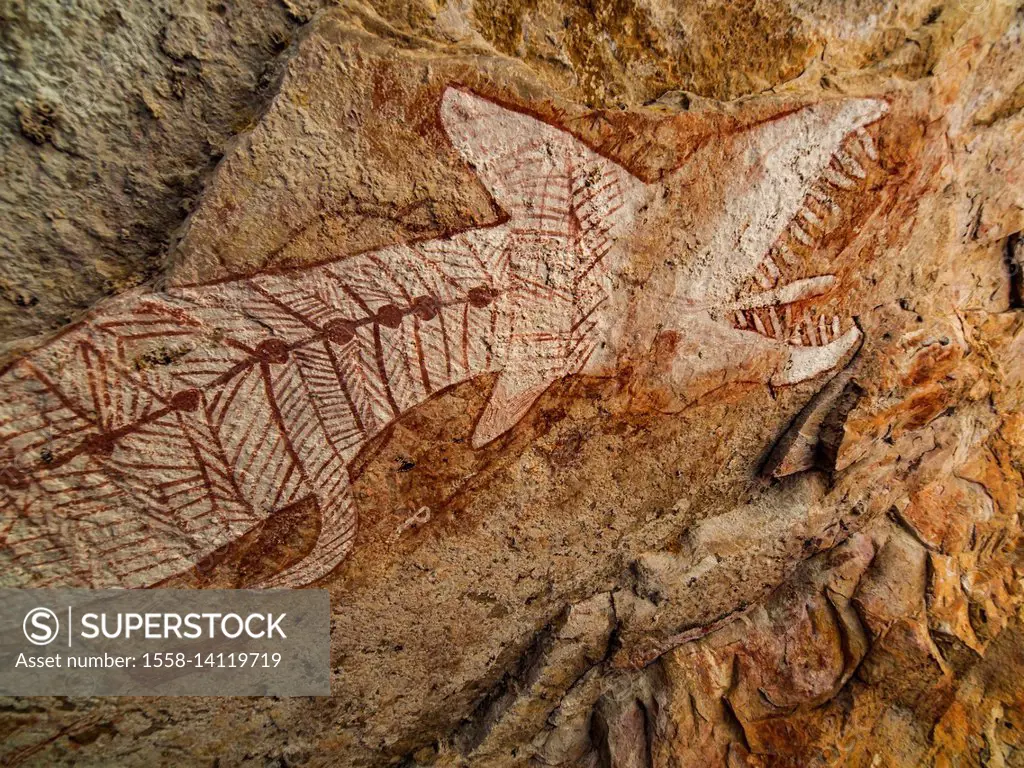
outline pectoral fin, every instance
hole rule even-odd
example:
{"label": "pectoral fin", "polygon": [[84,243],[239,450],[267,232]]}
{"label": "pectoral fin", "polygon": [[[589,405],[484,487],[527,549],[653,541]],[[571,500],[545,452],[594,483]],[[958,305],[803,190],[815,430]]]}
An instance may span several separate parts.
{"label": "pectoral fin", "polygon": [[515,376],[503,371],[499,377],[491,393],[487,404],[475,427],[471,442],[472,448],[480,448],[503,434],[519,422],[530,408],[558,377],[557,375],[539,374]]}

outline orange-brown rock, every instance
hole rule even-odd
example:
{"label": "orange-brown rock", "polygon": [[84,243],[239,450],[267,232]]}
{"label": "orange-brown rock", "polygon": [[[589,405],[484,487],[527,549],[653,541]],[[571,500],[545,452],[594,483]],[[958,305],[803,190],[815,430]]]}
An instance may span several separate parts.
{"label": "orange-brown rock", "polygon": [[[318,699],[5,699],[0,721],[2,765],[689,766],[1024,766],[1024,570],[1019,551],[1024,500],[1024,153],[1024,10],[1002,0],[704,3],[414,0],[268,6],[204,3],[143,10],[119,1],[0,9],[6,124],[0,190],[5,255],[0,266],[0,584],[204,588],[266,586],[326,588],[332,599],[331,696]],[[196,507],[186,515],[163,487],[192,481]],[[141,510],[171,524],[146,528]]]}

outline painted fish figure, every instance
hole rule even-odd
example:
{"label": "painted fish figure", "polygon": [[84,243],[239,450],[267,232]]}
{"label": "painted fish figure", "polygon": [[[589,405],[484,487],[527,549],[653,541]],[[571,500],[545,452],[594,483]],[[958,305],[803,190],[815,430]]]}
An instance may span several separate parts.
{"label": "painted fish figure", "polygon": [[[143,587],[185,571],[283,508],[312,497],[321,519],[317,541],[304,560],[270,578],[261,586],[302,586],[329,574],[351,549],[357,524],[347,467],[364,446],[399,416],[452,385],[482,375],[498,376],[471,440],[478,448],[512,428],[554,380],[577,373],[608,374],[622,340],[623,304],[614,297],[615,278],[628,256],[623,244],[662,204],[658,185],[644,183],[567,132],[458,88],[448,88],[439,109],[448,137],[507,215],[502,223],[439,239],[393,246],[323,264],[202,285],[126,293],[97,307],[88,318],[9,366],[0,377],[0,550],[3,586]],[[874,151],[863,128],[881,117],[886,104],[872,99],[815,104],[749,130],[722,176],[730,191],[724,210],[695,227],[700,246],[658,320],[706,352],[678,357],[672,373],[681,388],[697,374],[758,369],[774,385],[798,382],[834,368],[859,341],[859,331],[828,321],[791,338],[755,319],[757,308],[775,308],[828,291],[836,280],[828,275],[782,284],[776,262],[784,233],[812,227],[807,199],[856,181],[859,161],[848,151],[852,136],[868,154]],[[763,291],[737,300],[737,285],[757,275]]]}

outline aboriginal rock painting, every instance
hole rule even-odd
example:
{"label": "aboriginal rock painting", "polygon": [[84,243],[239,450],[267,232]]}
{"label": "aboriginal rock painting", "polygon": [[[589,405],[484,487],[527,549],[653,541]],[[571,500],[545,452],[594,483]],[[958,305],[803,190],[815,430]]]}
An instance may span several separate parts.
{"label": "aboriginal rock painting", "polygon": [[[315,266],[157,292],[132,291],[100,306],[88,319],[8,367],[0,380],[0,524],[4,586],[149,586],[190,568],[283,508],[312,498],[322,521],[317,540],[305,559],[264,582],[261,586],[301,586],[329,574],[351,550],[357,522],[346,468],[364,446],[400,415],[455,383],[490,373],[498,377],[470,440],[476,449],[513,428],[553,381],[574,373],[607,374],[614,362],[626,305],[612,296],[615,277],[629,256],[622,244],[654,214],[661,193],[560,129],[462,90],[449,87],[439,108],[449,138],[506,214],[503,223],[435,240],[395,246]],[[844,188],[864,174],[856,155],[875,152],[864,127],[880,118],[886,106],[874,100],[849,100],[808,107],[751,129],[728,177],[737,181],[722,214],[699,224],[700,250],[655,319],[707,351],[675,361],[672,376],[682,388],[693,375],[756,369],[773,384],[795,383],[834,368],[859,341],[855,326],[843,333],[838,319],[792,320],[786,307],[831,289],[836,279],[826,274],[783,283],[780,267],[793,258],[788,241],[813,237],[833,201],[829,191]]]}

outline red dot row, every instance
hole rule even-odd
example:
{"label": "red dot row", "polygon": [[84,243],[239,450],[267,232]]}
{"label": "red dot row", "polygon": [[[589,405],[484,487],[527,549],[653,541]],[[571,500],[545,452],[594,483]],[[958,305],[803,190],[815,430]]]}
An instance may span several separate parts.
{"label": "red dot row", "polygon": [[[373,323],[390,328],[398,328],[402,323],[406,315],[413,315],[423,321],[430,321],[440,313],[442,306],[437,297],[423,295],[414,298],[409,306],[404,308],[394,304],[383,305],[371,318],[357,321],[339,318],[329,321],[323,329],[323,336],[331,341],[340,345],[349,343],[355,336],[357,329],[362,325]],[[281,364],[286,362],[290,351],[288,345],[280,339],[272,338],[259,343],[253,352],[262,361],[273,364]],[[498,293],[485,285],[469,289],[466,300],[474,308],[483,308],[489,306]]]}
{"label": "red dot row", "polygon": [[[430,321],[440,313],[442,306],[437,297],[422,295],[414,298],[409,306],[404,309],[394,304],[385,305],[378,310],[373,317],[358,321],[335,319],[326,324],[323,330],[324,337],[338,344],[346,344],[354,338],[356,331],[361,325],[374,323],[391,328],[398,328],[406,315],[411,314],[423,321]],[[255,357],[268,364],[282,364],[286,362],[290,353],[289,345],[281,339],[273,338],[259,342],[254,351]],[[121,434],[98,433],[87,437],[76,452],[82,452],[94,455],[111,455]],[[193,388],[176,393],[170,398],[168,411],[195,411],[201,405],[202,395],[199,390]],[[496,298],[498,292],[486,286],[477,286],[467,292],[466,302],[474,308],[486,308]],[[12,466],[0,469],[0,485],[15,488],[25,487],[28,483],[27,478],[22,471]]]}

